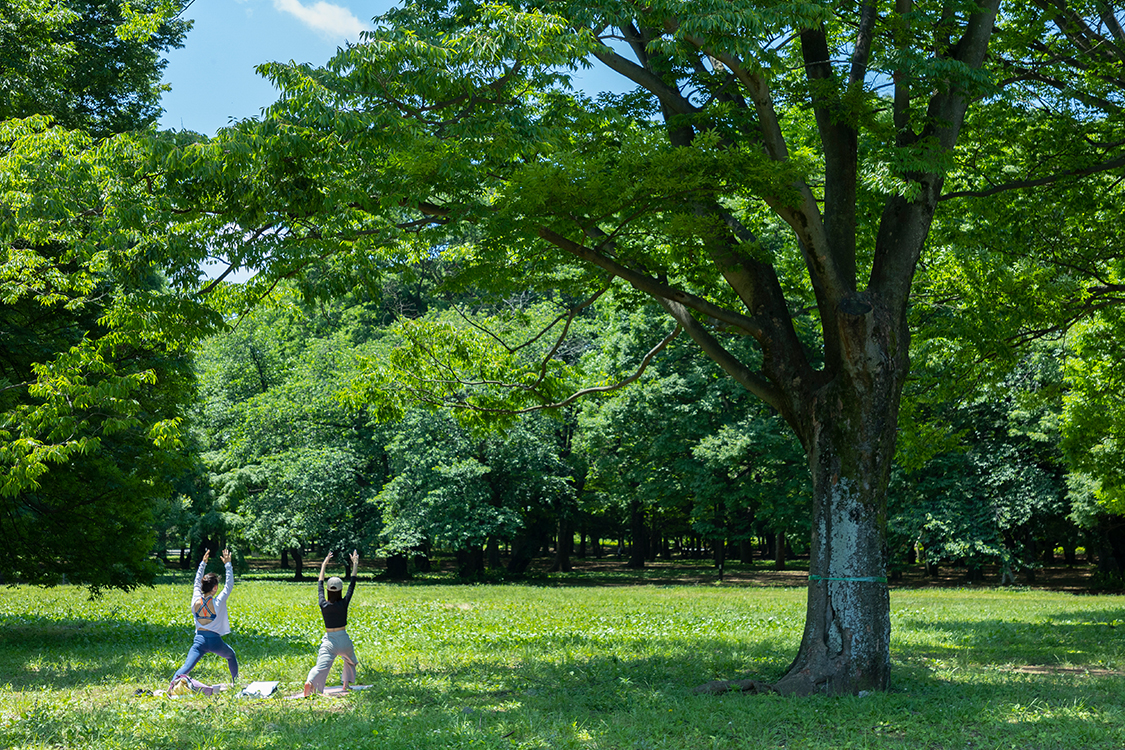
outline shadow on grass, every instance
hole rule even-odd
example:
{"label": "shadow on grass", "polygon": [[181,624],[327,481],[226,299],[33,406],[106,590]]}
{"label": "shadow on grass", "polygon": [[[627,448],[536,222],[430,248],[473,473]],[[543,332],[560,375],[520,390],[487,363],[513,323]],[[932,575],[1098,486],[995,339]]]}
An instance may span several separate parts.
{"label": "shadow on grass", "polygon": [[896,651],[919,658],[929,657],[947,659],[955,658],[973,665],[1049,665],[1105,668],[1108,664],[1119,670],[1125,670],[1125,601],[1121,608],[1044,613],[1040,620],[992,618],[972,621],[943,619],[937,622],[921,618],[906,617],[899,620],[896,627],[903,640],[909,640],[908,632],[921,633],[941,633],[941,643],[900,647]]}
{"label": "shadow on grass", "polygon": [[[601,654],[549,659],[532,644],[516,659],[509,651],[467,659],[447,668],[386,672],[364,664],[358,678],[371,687],[342,698],[241,700],[229,695],[173,700],[110,695],[98,700],[52,706],[49,698],[0,728],[0,746],[127,747],[166,748],[221,747],[225,750],[255,750],[259,748],[520,748],[538,750],[621,748],[871,747],[884,748],[1011,746],[1030,748],[1120,748],[1121,716],[1102,708],[1117,682],[1105,679],[1088,681],[1088,692],[1047,676],[1022,682],[990,683],[939,679],[927,670],[896,664],[896,688],[889,693],[866,697],[793,699],[766,695],[694,695],[693,686],[717,677],[778,678],[792,656],[788,641],[765,639],[735,647],[723,639],[700,638],[651,643],[655,655],[630,659]],[[749,658],[758,674],[744,671]]]}
{"label": "shadow on grass", "polygon": [[[151,682],[154,676],[151,669],[137,666],[162,651],[180,666],[194,637],[190,627],[161,625],[111,618],[88,619],[41,616],[23,616],[6,622],[0,628],[0,683],[9,683],[14,690],[41,689],[70,689],[95,684],[140,681]],[[280,636],[251,629],[243,629],[224,638],[235,650],[243,663],[264,656],[293,655],[309,656],[311,647],[306,639],[290,636]],[[158,680],[172,676],[160,674]],[[203,659],[219,659],[213,655]]]}

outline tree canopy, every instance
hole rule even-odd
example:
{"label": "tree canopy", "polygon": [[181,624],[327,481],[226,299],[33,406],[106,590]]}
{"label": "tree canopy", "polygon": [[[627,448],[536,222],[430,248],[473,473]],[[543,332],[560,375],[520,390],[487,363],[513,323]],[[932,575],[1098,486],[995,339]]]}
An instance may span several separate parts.
{"label": "tree canopy", "polygon": [[176,7],[154,3],[83,2],[66,4],[15,1],[0,5],[0,62],[4,83],[0,88],[0,306],[0,523],[9,552],[0,563],[0,575],[44,584],[65,580],[87,583],[94,592],[108,586],[128,589],[151,580],[152,506],[185,465],[178,443],[178,424],[193,390],[184,347],[196,335],[212,328],[217,319],[197,305],[180,308],[159,275],[164,262],[146,254],[156,247],[138,231],[136,168],[140,151],[138,136],[111,134],[150,125],[157,115],[162,51],[179,45],[189,24],[175,19]]}

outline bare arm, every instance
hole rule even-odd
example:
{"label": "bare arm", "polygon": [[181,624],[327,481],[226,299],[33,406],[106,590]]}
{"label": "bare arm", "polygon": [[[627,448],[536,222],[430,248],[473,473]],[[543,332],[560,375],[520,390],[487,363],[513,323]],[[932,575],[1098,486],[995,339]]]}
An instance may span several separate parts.
{"label": "bare arm", "polygon": [[326,567],[329,562],[334,555],[330,552],[329,552],[322,563],[319,576],[318,581],[325,581],[325,575]]}

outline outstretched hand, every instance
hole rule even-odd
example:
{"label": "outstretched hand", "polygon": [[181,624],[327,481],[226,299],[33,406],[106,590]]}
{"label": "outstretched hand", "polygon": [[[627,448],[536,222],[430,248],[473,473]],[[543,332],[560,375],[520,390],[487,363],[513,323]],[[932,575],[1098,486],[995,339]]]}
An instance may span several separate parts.
{"label": "outstretched hand", "polygon": [[353,571],[358,567],[359,554],[357,550],[353,550],[353,553],[349,556],[352,564]]}
{"label": "outstretched hand", "polygon": [[206,549],[203,554],[202,561],[202,562],[206,563],[209,559],[210,555],[210,549]]}
{"label": "outstretched hand", "polygon": [[231,554],[229,549],[224,549],[222,554],[221,559],[224,564],[229,564],[231,561]]}

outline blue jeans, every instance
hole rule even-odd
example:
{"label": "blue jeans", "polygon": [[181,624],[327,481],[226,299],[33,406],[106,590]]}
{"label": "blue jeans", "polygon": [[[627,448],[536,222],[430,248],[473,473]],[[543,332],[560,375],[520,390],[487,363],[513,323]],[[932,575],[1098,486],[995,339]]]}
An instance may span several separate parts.
{"label": "blue jeans", "polygon": [[180,675],[189,673],[196,665],[202,656],[207,653],[213,653],[227,660],[228,666],[231,674],[232,682],[237,681],[238,669],[237,658],[233,649],[223,641],[222,637],[216,633],[209,631],[197,631],[183,666],[175,674],[174,679]]}

